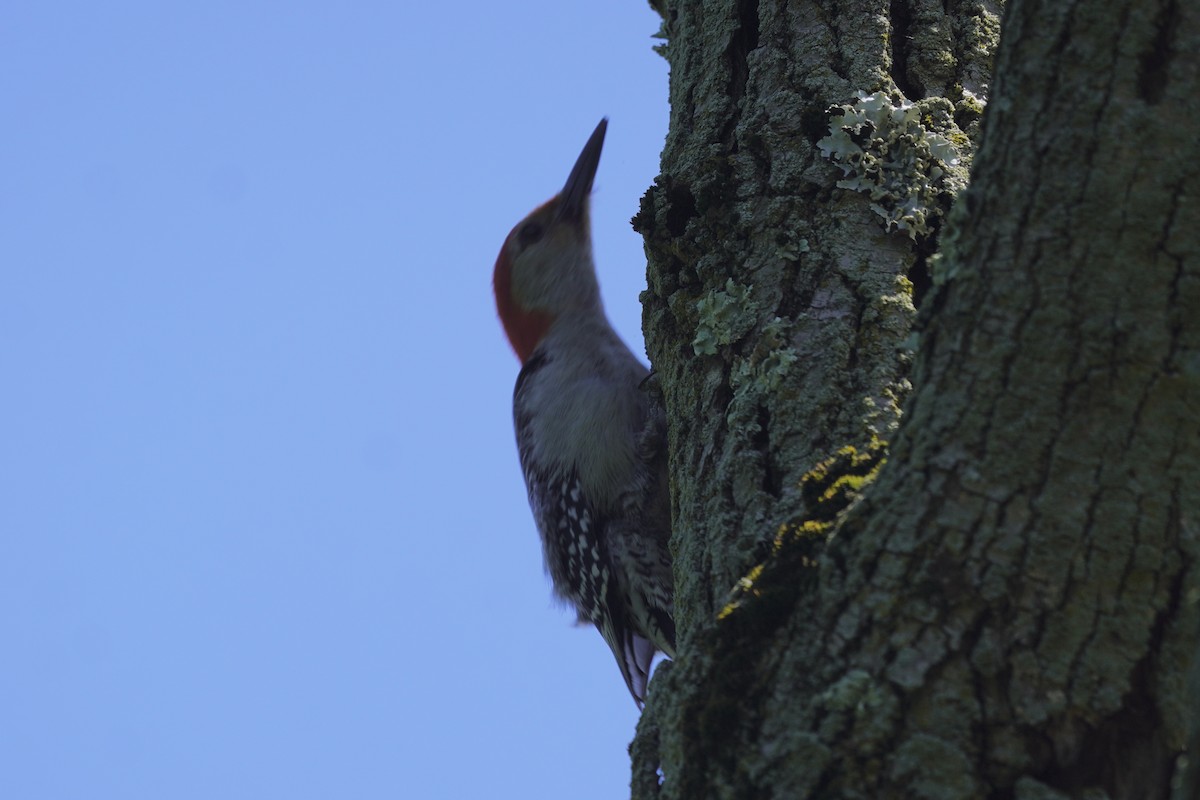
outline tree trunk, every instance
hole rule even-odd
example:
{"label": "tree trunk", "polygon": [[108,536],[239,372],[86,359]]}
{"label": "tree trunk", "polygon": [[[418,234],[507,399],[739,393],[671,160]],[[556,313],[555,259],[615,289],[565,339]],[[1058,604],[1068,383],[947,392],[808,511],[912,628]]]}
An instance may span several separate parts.
{"label": "tree trunk", "polygon": [[[1001,8],[993,2],[903,0],[822,4],[773,0],[670,0],[662,10],[671,72],[671,126],[658,177],[635,220],[650,257],[643,327],[669,419],[680,658],[659,669],[633,746],[633,796],[638,798],[1199,797],[1200,613],[1200,7],[1189,0],[1010,0],[991,84]],[[984,143],[971,164],[985,102]]]}

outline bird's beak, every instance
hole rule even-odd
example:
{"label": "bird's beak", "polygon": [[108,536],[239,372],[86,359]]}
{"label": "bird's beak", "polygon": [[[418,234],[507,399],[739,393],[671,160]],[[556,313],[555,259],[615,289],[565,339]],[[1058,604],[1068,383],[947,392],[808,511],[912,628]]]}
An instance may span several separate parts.
{"label": "bird's beak", "polygon": [[577,223],[583,221],[586,211],[586,202],[591,192],[603,145],[607,124],[607,118],[603,118],[599,123],[583,148],[559,196],[558,214],[560,219]]}

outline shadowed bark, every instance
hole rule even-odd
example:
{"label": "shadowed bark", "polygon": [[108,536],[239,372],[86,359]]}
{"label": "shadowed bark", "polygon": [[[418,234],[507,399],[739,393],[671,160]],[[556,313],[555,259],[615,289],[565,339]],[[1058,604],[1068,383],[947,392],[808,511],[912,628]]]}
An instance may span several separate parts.
{"label": "shadowed bark", "polygon": [[658,670],[632,751],[634,798],[842,797],[1155,798],[1200,796],[1194,773],[1200,758],[1196,727],[1200,690],[1200,138],[1200,7],[1177,0],[1010,1],[991,83],[1002,10],[998,3],[909,0],[823,4],[765,0],[673,1],[661,6],[671,72],[671,126],[658,177],[634,222],[647,241],[649,287],[643,298],[647,346],[669,416],[680,658]]}

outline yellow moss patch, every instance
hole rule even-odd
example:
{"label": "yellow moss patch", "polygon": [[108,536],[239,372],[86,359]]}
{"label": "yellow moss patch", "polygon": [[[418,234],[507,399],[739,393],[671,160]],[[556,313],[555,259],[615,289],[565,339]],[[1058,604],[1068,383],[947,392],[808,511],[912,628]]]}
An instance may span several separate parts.
{"label": "yellow moss patch", "polygon": [[724,621],[757,599],[768,612],[781,602],[785,603],[795,594],[800,574],[816,567],[819,553],[844,512],[876,477],[886,460],[887,444],[875,437],[863,452],[852,446],[843,447],[832,457],[820,462],[801,478],[800,487],[808,513],[805,518],[781,525],[777,531],[766,560],[750,569],[731,590],[729,602],[717,614],[717,620]]}

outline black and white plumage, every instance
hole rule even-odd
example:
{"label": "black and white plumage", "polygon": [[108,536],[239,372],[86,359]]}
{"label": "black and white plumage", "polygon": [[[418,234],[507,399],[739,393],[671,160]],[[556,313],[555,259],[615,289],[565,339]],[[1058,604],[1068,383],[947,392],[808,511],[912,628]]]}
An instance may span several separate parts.
{"label": "black and white plumage", "polygon": [[[674,657],[673,584],[668,546],[670,527],[665,458],[665,428],[660,413],[638,388],[647,371],[629,354],[615,374],[570,375],[571,369],[539,349],[522,368],[514,393],[514,417],[519,453],[534,518],[542,540],[545,563],[557,596],[575,608],[579,621],[593,623],[614,653],[629,690],[639,705],[644,701],[653,656],[658,650]],[[551,455],[539,442],[554,442],[563,429],[573,431],[572,442]],[[624,345],[601,335],[598,349]]]}

